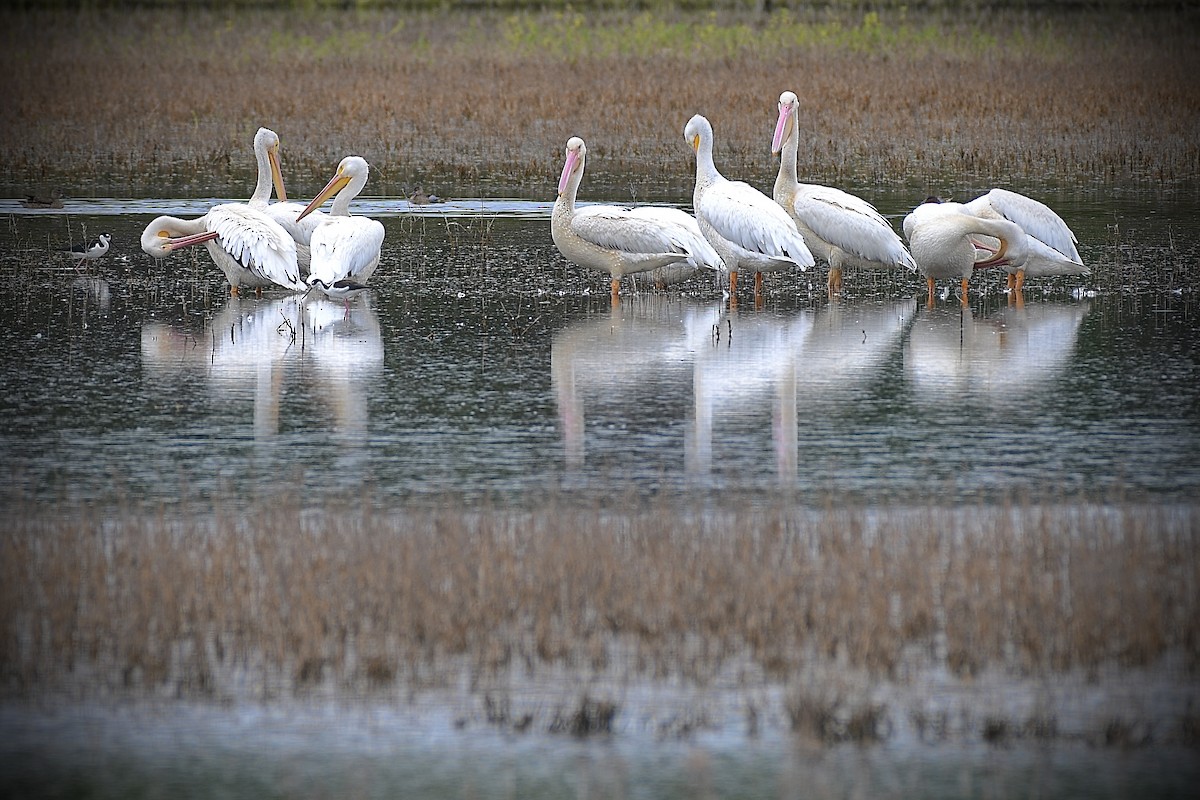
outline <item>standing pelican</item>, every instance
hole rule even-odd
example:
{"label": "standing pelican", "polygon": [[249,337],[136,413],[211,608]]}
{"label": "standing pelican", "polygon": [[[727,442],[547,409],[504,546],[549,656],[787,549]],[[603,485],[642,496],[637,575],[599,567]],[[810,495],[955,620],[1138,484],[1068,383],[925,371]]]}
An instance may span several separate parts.
{"label": "standing pelican", "polygon": [[261,211],[246,204],[231,204],[214,205],[204,216],[190,220],[167,216],[156,217],[144,230],[141,239],[142,250],[156,258],[164,258],[181,247],[203,243],[212,259],[224,274],[230,285],[230,295],[237,296],[242,285],[258,289],[275,284],[294,290],[306,288],[300,277],[294,240],[278,224]]}
{"label": "standing pelican", "polygon": [[[309,248],[313,231],[319,226],[325,217],[324,212],[318,212],[301,221],[297,220],[306,207],[304,203],[288,202],[279,159],[280,139],[272,129],[260,127],[254,139],[254,149],[257,165],[257,182],[249,201],[250,206],[263,211],[280,225],[293,239],[297,246],[298,263],[303,274],[308,272],[310,261]],[[273,187],[279,202],[270,204]]]}
{"label": "standing pelican", "polygon": [[618,301],[620,281],[623,276],[686,263],[716,268],[718,256],[696,229],[681,220],[678,215],[687,216],[685,212],[672,209],[629,208],[607,205],[575,206],[577,191],[585,170],[587,147],[580,137],[571,137],[566,144],[564,165],[558,186],[558,195],[552,212],[551,225],[552,238],[563,256],[577,264],[611,275],[611,298],[614,303]]}
{"label": "standing pelican", "polygon": [[775,202],[744,182],[728,181],[717,171],[713,158],[713,131],[708,119],[696,114],[685,125],[684,136],[696,155],[696,180],[693,204],[701,232],[718,253],[729,273],[731,302],[736,303],[737,274],[744,265],[755,272],[755,298],[761,297],[761,272],[796,269],[805,270],[815,262],[800,233],[789,215]]}
{"label": "standing pelican", "polygon": [[[1077,239],[1065,222],[1058,214],[1041,202],[1012,191],[996,188],[965,204],[945,202],[931,197],[925,202],[938,204],[979,218],[1008,221],[1017,224],[1029,237],[1026,243],[1029,256],[1024,262],[1010,264],[1007,268],[1009,289],[1022,290],[1026,276],[1039,277],[1055,275],[1090,275],[1090,269],[1083,264],[1077,249]],[[987,242],[978,242],[983,250],[995,251]]]}
{"label": "standing pelican", "polygon": [[890,269],[903,266],[915,272],[916,263],[890,224],[865,200],[836,188],[797,182],[797,157],[799,137],[798,98],[793,92],[787,91],[780,95],[778,106],[779,114],[772,141],[772,154],[781,156],[779,172],[774,186],[773,197],[791,216],[811,253],[828,262],[830,269],[827,284],[830,295],[841,291],[843,266]]}
{"label": "standing pelican", "polygon": [[[945,204],[927,203],[919,206],[905,218],[904,225],[912,255],[920,272],[927,277],[928,305],[933,306],[936,279],[961,278],[961,303],[966,306],[968,282],[975,268],[999,267],[1006,268],[1039,257],[1030,250],[1029,239],[1021,227],[1007,220],[994,220],[967,214]],[[995,249],[980,241],[979,237],[990,237],[999,243]],[[987,257],[977,261],[979,249],[987,251]]]}
{"label": "standing pelican", "polygon": [[298,220],[307,217],[332,196],[336,195],[330,213],[316,228],[311,237],[311,271],[307,280],[309,289],[318,288],[328,296],[348,302],[366,283],[379,264],[385,231],[382,223],[364,216],[350,216],[349,203],[361,192],[368,178],[369,167],[364,158],[348,155],[340,163],[334,176],[300,214]]}

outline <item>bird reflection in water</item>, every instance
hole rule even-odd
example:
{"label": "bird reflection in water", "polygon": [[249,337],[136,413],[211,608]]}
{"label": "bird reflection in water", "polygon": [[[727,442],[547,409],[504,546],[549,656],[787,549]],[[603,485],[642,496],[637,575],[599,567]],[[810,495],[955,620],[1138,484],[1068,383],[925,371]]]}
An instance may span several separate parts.
{"label": "bird reflection in water", "polygon": [[939,306],[922,312],[914,325],[904,351],[905,378],[919,401],[934,404],[959,405],[967,395],[994,406],[1022,400],[1053,383],[1062,375],[1076,347],[1079,329],[1090,308],[1087,302],[1059,303],[1029,303],[1004,307],[979,315],[969,307]]}
{"label": "bird reflection in water", "polygon": [[144,374],[159,379],[203,375],[215,400],[230,416],[236,413],[237,403],[249,398],[253,403],[253,430],[256,439],[270,439],[280,431],[280,406],[288,384],[311,386],[320,395],[336,430],[349,434],[365,432],[368,422],[367,394],[371,381],[382,371],[383,347],[377,313],[365,302],[356,303],[347,313],[342,303],[319,297],[306,299],[297,294],[269,301],[232,298],[201,331],[195,332],[182,325],[152,322],[143,325],[141,347]]}
{"label": "bird reflection in water", "polygon": [[[848,306],[835,303],[823,309],[782,315],[739,312],[717,303],[707,307],[664,296],[648,296],[613,310],[610,314],[576,323],[557,335],[552,346],[551,367],[567,463],[572,470],[582,468],[588,444],[584,406],[616,407],[645,421],[658,414],[657,429],[670,430],[679,422],[685,422],[684,461],[688,474],[702,479],[712,474],[715,460],[721,472],[761,472],[763,449],[752,444],[762,440],[767,417],[770,421],[770,452],[776,474],[784,485],[794,482],[799,468],[798,433],[804,419],[849,408],[877,382],[882,368],[897,356],[916,309],[915,300]],[[680,393],[663,381],[687,382],[690,377],[691,402],[670,403]]]}

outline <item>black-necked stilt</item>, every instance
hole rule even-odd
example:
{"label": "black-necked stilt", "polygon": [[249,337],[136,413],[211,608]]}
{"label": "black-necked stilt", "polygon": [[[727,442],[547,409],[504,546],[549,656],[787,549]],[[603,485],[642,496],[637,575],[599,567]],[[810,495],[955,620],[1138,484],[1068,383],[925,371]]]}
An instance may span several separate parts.
{"label": "black-necked stilt", "polygon": [[331,299],[342,300],[345,304],[347,315],[350,301],[365,291],[369,287],[350,279],[342,279],[329,284],[320,278],[309,277],[310,292],[314,289],[318,289]]}
{"label": "black-necked stilt", "polygon": [[99,259],[109,251],[111,239],[111,235],[107,233],[102,233],[93,242],[77,244],[68,249],[63,251],[69,253],[78,260],[75,265],[76,269],[86,261],[91,261]]}

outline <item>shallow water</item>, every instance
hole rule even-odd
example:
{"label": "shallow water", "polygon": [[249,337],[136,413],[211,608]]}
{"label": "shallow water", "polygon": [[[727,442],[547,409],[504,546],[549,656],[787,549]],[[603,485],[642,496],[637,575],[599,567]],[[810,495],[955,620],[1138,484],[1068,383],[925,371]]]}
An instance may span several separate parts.
{"label": "shallow water", "polygon": [[[1195,222],[1156,206],[1095,210],[1089,200],[1060,210],[1075,225],[1092,277],[1033,283],[1019,306],[999,290],[999,276],[985,276],[966,312],[952,296],[927,309],[911,276],[852,275],[844,297],[831,303],[822,293],[823,273],[771,280],[765,307],[730,310],[710,278],[696,276],[675,292],[631,294],[611,310],[602,279],[567,267],[548,240],[548,203],[487,199],[419,207],[375,198],[357,209],[382,216],[388,234],[372,293],[352,305],[282,295],[232,300],[202,251],[155,264],[137,248],[137,235],[153,213],[197,214],[211,201],[73,201],[69,212],[12,213],[0,239],[7,322],[0,336],[5,392],[0,404],[7,469],[15,487],[33,496],[108,500],[120,492],[170,501],[183,487],[204,497],[225,489],[268,493],[287,481],[313,500],[367,486],[378,503],[456,492],[517,497],[531,491],[754,492],[783,488],[812,501],[833,492],[873,502],[1059,497],[1131,492],[1173,498],[1194,496],[1200,484]],[[105,228],[115,236],[114,250],[85,276],[53,249]]]}
{"label": "shallow water", "polygon": [[[155,264],[136,246],[141,229],[155,214],[201,214],[213,200],[81,200],[62,210],[29,211],[0,200],[0,295],[7,318],[0,330],[0,433],[10,497],[120,504],[128,496],[170,503],[182,496],[228,500],[292,491],[314,505],[359,495],[382,507],[491,495],[518,503],[550,492],[584,501],[631,490],[680,503],[782,491],[802,505],[844,501],[895,506],[1132,497],[1154,503],[1190,502],[1200,495],[1199,220],[1192,209],[1134,197],[1066,196],[1051,201],[1074,227],[1093,277],[1032,283],[1020,305],[1000,291],[998,275],[976,281],[968,310],[951,295],[926,308],[922,287],[912,277],[848,274],[845,297],[829,302],[822,272],[769,280],[766,304],[730,309],[711,280],[698,276],[671,293],[632,292],[611,309],[605,280],[566,266],[550,242],[546,201],[472,200],[416,208],[392,199],[366,199],[355,210],[382,218],[387,231],[383,261],[368,295],[349,305],[276,293],[233,300],[203,251]],[[192,707],[170,701],[3,708],[3,785],[83,786],[110,797],[170,786],[174,794],[387,795],[420,787],[426,796],[689,796],[700,787],[724,796],[805,796],[797,786],[825,794],[943,796],[1184,794],[1197,773],[1187,750],[1094,748],[1079,741],[938,744],[893,739],[882,746],[805,746],[783,736],[747,737],[739,722],[677,739],[628,723],[617,735],[588,740],[507,733],[475,722],[459,731],[454,697],[419,714],[401,704]],[[82,274],[56,249],[106,229],[114,235],[114,252]],[[894,218],[912,201],[896,194],[877,203]],[[1163,697],[1186,689],[1187,680],[1172,672]]]}

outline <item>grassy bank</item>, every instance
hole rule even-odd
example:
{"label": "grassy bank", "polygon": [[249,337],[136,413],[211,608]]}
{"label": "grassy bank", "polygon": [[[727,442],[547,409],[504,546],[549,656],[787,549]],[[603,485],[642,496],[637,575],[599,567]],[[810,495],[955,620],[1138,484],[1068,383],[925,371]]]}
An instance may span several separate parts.
{"label": "grassy bank", "polygon": [[[85,508],[17,513],[0,540],[0,659],[4,693],[157,696],[252,701],[318,696],[404,698],[452,688],[491,723],[605,729],[630,687],[646,683],[734,693],[746,714],[767,713],[751,701],[766,685],[787,688],[778,715],[828,738],[873,738],[882,717],[909,724],[904,708],[878,708],[878,686],[918,687],[939,673],[983,696],[988,674],[1043,687],[1065,674],[1093,683],[1114,669],[1124,676],[1174,660],[1173,688],[1186,687],[1200,662],[1200,557],[1196,509],[1118,505],[1020,506],[987,510],[892,509],[807,511],[779,503],[733,506],[693,516],[667,507],[584,508],[552,501],[533,511],[431,509],[384,516],[356,506],[309,513],[286,501],[260,504],[245,514],[130,511],[106,521]],[[527,721],[514,686],[552,682],[567,673],[582,719],[536,702]],[[1188,720],[1154,721],[1157,741],[1187,740]],[[838,713],[868,714],[858,735],[835,734]],[[990,723],[1017,732],[1028,720],[1001,716]],[[1053,703],[1041,712],[1042,726],[1055,725]]]}
{"label": "grassy bank", "polygon": [[1109,9],[1102,12],[889,7],[873,13],[836,6],[761,15],[730,11],[483,13],[139,9],[84,12],[26,11],[0,14],[0,74],[5,75],[0,181],[11,195],[53,186],[70,195],[246,194],[250,177],[250,139],[259,124],[275,128],[283,137],[285,166],[294,195],[312,195],[342,155],[359,152],[378,168],[370,191],[395,195],[418,183],[462,195],[550,192],[566,138],[578,134],[589,140],[591,181],[623,196],[644,192],[686,196],[691,186],[691,159],[680,132],[690,114],[704,112],[716,126],[718,162],[727,173],[767,184],[774,170],[768,147],[777,97],[785,88],[799,92],[804,106],[800,171],[818,179],[942,187],[952,179],[1025,185],[1042,182],[1170,184],[1200,175],[1200,87],[1196,85],[1195,11]]}

